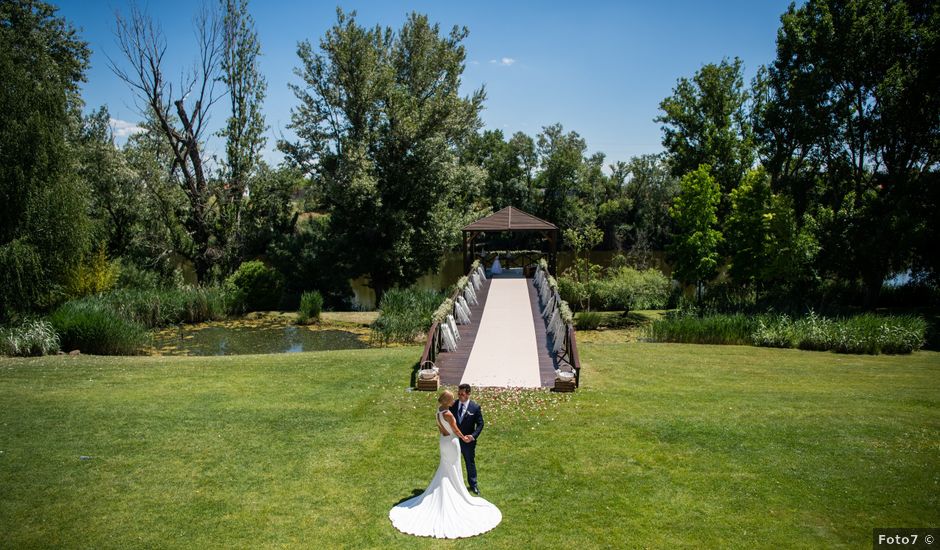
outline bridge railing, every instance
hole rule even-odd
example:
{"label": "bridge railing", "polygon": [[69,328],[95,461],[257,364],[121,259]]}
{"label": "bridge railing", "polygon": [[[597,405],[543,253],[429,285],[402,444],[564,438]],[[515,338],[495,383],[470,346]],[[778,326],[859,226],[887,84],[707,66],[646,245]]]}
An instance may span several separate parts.
{"label": "bridge railing", "polygon": [[538,292],[542,315],[552,339],[552,353],[556,362],[556,376],[555,389],[562,391],[572,391],[579,386],[581,366],[577,346],[573,315],[567,303],[560,298],[557,282],[548,269],[547,263],[543,258],[537,266],[534,278],[534,283]]}
{"label": "bridge railing", "polygon": [[[452,294],[446,298],[432,316],[432,323],[427,335],[427,340],[419,364],[419,369],[424,369],[434,365],[441,350],[445,345],[444,325],[448,323],[448,316],[454,316],[456,320],[460,319],[459,311],[467,304],[473,303],[475,306],[476,298],[475,293],[481,286],[486,277],[479,261],[475,261],[466,275],[459,279]],[[464,312],[469,316],[469,311]]]}

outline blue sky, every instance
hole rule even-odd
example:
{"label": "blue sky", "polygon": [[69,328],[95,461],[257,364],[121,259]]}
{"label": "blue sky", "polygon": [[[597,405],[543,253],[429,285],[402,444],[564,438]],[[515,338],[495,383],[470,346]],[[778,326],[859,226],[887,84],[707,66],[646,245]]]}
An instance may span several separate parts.
{"label": "blue sky", "polygon": [[[686,1],[473,2],[417,1],[332,2],[289,0],[268,3],[256,0],[250,4],[262,45],[262,69],[269,83],[265,111],[270,130],[266,158],[275,164],[282,156],[273,148],[278,135],[291,136],[286,128],[295,99],[286,84],[299,81],[294,75],[297,42],[307,39],[314,44],[335,21],[335,9],[356,10],[360,24],[399,27],[411,10],[427,14],[445,30],[456,24],[469,27],[470,35],[465,42],[468,62],[462,85],[467,93],[485,84],[488,98],[482,116],[486,128],[503,130],[507,135],[519,130],[534,136],[542,127],[558,122],[586,138],[590,152],[603,151],[610,162],[662,150],[660,125],[654,122],[660,101],[670,93],[679,77],[692,75],[703,64],[738,55],[744,62],[748,81],[760,66],[774,58],[776,30],[790,0],[764,0],[712,2]],[[106,55],[118,56],[113,34],[115,9],[127,13],[129,1],[60,1],[61,14],[78,27],[94,52],[83,95],[88,109],[104,104],[109,106],[119,138],[141,118],[134,108],[132,92],[109,69]],[[173,0],[158,2],[140,0],[137,4],[145,8],[161,25],[168,39],[167,74],[176,75],[196,58],[191,18],[198,2]],[[213,114],[213,123],[221,123],[226,115],[224,103],[218,103]],[[210,148],[220,150],[217,140]]]}

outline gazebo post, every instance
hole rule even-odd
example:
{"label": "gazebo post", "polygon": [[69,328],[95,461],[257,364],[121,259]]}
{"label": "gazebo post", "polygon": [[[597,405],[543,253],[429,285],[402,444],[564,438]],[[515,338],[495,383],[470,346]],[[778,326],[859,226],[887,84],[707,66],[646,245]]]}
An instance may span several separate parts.
{"label": "gazebo post", "polygon": [[468,240],[468,231],[464,230],[462,231],[463,241],[463,249],[464,265],[463,272],[466,273],[469,271],[470,266],[472,262],[470,259],[470,246]]}
{"label": "gazebo post", "polygon": [[549,242],[550,249],[549,254],[549,272],[557,277],[557,252],[558,230],[555,229],[548,232],[547,235]]}

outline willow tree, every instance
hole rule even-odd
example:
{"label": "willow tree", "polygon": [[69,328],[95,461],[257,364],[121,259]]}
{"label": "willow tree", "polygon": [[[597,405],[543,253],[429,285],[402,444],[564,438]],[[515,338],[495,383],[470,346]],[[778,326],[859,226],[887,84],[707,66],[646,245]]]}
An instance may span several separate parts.
{"label": "willow tree", "polygon": [[52,303],[55,292],[65,273],[80,260],[88,241],[87,192],[76,172],[72,149],[66,137],[76,133],[81,105],[79,83],[84,81],[89,55],[87,44],[81,40],[73,26],[56,14],[56,8],[42,2],[18,0],[0,2],[0,318]]}
{"label": "willow tree", "polygon": [[351,276],[366,275],[379,300],[389,287],[412,284],[425,271],[436,268],[467,206],[459,203],[458,184],[466,175],[458,160],[457,147],[480,127],[479,114],[485,96],[482,88],[463,98],[458,92],[465,67],[464,41],[469,31],[456,27],[446,34],[425,16],[411,13],[400,30],[361,27],[354,15],[338,10],[336,23],[320,41],[318,51],[307,40],[298,45],[301,66],[295,71],[303,83],[290,86],[301,104],[293,109],[290,128],[297,134],[297,141],[279,143],[288,158],[310,176],[322,199],[322,207],[330,216],[330,230],[336,246],[343,251],[344,266],[332,266],[328,269],[348,269]]}

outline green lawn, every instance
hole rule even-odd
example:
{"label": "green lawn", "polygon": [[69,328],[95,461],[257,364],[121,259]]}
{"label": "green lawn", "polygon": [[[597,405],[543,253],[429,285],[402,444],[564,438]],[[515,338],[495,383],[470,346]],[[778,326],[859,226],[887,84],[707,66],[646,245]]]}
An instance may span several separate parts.
{"label": "green lawn", "polygon": [[432,394],[406,391],[410,367],[420,352],[419,347],[211,358],[79,358],[0,359],[0,523],[3,547],[384,547],[421,546],[579,548],[606,547],[870,547],[873,526],[940,526],[940,353],[920,352],[910,356],[857,356],[752,347],[584,343],[584,387],[575,394],[493,393],[480,397],[489,421],[478,451],[481,490],[503,510],[504,522],[493,532],[473,539],[443,543],[401,535],[386,520],[389,507],[427,485],[438,461]]}

